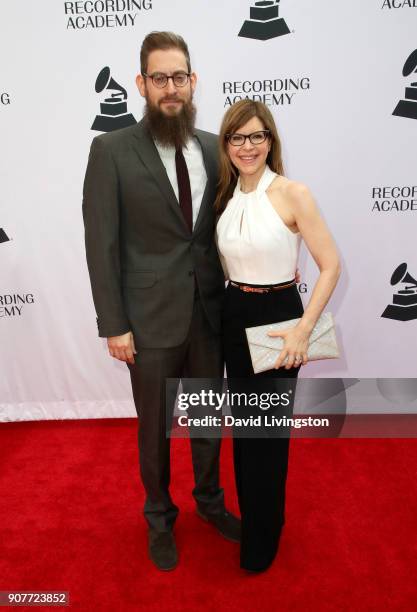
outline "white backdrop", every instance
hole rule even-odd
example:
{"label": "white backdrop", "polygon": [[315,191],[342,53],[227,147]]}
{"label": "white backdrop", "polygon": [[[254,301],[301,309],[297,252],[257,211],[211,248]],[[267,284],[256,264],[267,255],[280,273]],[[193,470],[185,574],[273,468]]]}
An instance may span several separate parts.
{"label": "white backdrop", "polygon": [[[143,103],[135,87],[141,41],[149,31],[168,29],[182,34],[190,46],[193,67],[199,77],[196,97],[199,127],[217,133],[230,90],[247,89],[251,97],[265,79],[274,81],[276,101],[266,92],[283,141],[287,175],[310,186],[339,245],[344,273],[328,308],[334,313],[343,354],[340,360],[304,367],[303,377],[416,377],[417,309],[415,288],[408,293],[410,320],[404,321],[380,317],[404,284],[390,285],[391,274],[402,263],[407,263],[409,274],[416,279],[417,181],[416,172],[417,100],[409,105],[411,117],[392,116],[393,110],[417,75],[403,76],[404,62],[417,47],[417,2],[400,0],[281,0],[279,10],[291,33],[263,41],[237,36],[249,13],[251,1],[123,0],[66,3],[62,0],[4,2],[0,31],[0,115],[1,139],[0,231],[0,420],[135,416],[127,367],[107,356],[105,341],[98,339],[84,252],[81,209],[82,185],[91,140],[97,133],[90,129],[105,94],[95,93],[95,80],[102,67],[110,66],[112,77],[128,91],[128,109],[139,121]],[[303,250],[299,266],[308,290],[301,295],[306,303],[318,273],[314,263]],[[400,187],[403,210],[395,210],[399,200],[393,187]],[[372,197],[384,187],[386,198]]]}

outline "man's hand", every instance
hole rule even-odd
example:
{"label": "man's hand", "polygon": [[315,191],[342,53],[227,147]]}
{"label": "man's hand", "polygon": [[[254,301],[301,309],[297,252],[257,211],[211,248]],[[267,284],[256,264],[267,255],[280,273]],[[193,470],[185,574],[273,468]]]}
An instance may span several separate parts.
{"label": "man's hand", "polygon": [[135,364],[134,358],[134,354],[138,354],[135,348],[133,335],[130,331],[120,336],[116,336],[107,338],[108,349],[111,356],[117,359],[131,364]]}

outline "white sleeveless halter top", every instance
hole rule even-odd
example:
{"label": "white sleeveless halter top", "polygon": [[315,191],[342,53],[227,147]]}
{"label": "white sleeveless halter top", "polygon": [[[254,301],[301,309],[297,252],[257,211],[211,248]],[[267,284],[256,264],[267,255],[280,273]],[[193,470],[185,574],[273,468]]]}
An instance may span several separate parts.
{"label": "white sleeveless halter top", "polygon": [[238,181],[233,196],[229,201],[217,224],[217,242],[220,255],[227,270],[230,280],[242,283],[263,285],[279,283],[292,280],[295,275],[301,239],[300,232],[294,233],[285,224],[273,207],[266,191],[277,175],[267,165],[255,191],[245,194],[240,189],[240,177]]}

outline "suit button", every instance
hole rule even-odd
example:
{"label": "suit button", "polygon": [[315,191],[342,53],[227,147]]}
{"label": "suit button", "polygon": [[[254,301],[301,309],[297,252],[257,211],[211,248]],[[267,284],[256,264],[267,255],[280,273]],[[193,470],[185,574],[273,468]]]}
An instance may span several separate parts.
{"label": "suit button", "polygon": [[194,275],[194,270],[190,270],[188,273],[188,274],[190,277]]}

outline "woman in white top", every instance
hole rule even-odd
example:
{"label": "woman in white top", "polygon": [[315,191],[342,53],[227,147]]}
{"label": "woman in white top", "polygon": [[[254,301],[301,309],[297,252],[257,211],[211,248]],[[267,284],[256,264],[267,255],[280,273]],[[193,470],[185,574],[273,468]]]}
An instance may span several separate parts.
{"label": "woman in white top", "polygon": [[[218,214],[217,237],[219,252],[229,279],[225,301],[223,320],[223,336],[227,374],[231,391],[263,392],[287,389],[291,378],[294,385],[301,364],[307,364],[307,350],[310,333],[333,292],[340,273],[340,267],[336,246],[307,186],[284,177],[280,142],[272,115],[266,106],[259,102],[243,100],[230,107],[224,118],[219,136],[220,154],[220,184],[215,206]],[[234,464],[237,490],[242,520],[241,551],[241,567],[250,571],[266,570],[275,558],[284,521],[285,497],[289,442],[289,431],[282,437],[234,437]],[[284,337],[284,346],[272,370],[254,375],[244,328],[298,318],[300,322],[291,330],[273,333]],[[295,281],[297,260],[302,238],[321,271],[305,311]],[[239,416],[239,409],[232,406],[233,415]],[[292,404],[286,414],[292,413]]]}

